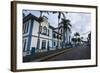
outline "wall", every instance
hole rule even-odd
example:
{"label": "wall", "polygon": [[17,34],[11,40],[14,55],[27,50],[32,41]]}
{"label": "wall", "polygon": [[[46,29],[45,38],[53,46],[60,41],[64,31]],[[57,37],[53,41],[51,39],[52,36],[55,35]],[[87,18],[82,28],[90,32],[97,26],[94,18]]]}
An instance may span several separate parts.
{"label": "wall", "polygon": [[[11,9],[10,5],[10,1],[12,0],[0,0],[0,73],[14,73],[10,71],[10,26],[11,28],[10,23],[10,7]],[[46,73],[56,73],[54,72],[59,73],[88,73],[86,72],[91,73],[99,73],[100,71],[100,64],[98,67],[84,68],[70,69],[53,70],[41,71],[35,71],[34,73],[43,73],[41,72]],[[99,5],[100,3],[100,2],[97,2],[100,0],[96,1],[98,0],[32,0],[35,1],[50,2],[65,3],[77,4],[92,5]],[[98,43],[99,43],[100,39],[98,37]],[[100,37],[100,32],[97,36]],[[98,48],[98,52],[100,52],[100,49]],[[100,63],[100,56],[99,58],[99,65]],[[27,73],[32,73],[34,72],[25,72]],[[99,29],[100,25],[98,25],[98,27]],[[99,47],[100,47],[99,44],[98,47]],[[100,53],[97,54],[100,55]],[[24,73],[24,72],[20,72],[23,73]],[[98,16],[100,16],[99,14]],[[100,31],[100,29],[98,30]],[[100,21],[99,22],[100,24]]]}

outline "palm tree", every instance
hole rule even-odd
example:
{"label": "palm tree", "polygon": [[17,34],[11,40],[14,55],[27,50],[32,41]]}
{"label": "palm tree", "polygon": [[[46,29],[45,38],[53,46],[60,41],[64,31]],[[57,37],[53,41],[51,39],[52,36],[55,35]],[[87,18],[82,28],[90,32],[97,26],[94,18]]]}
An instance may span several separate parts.
{"label": "palm tree", "polygon": [[39,49],[40,45],[40,32],[41,22],[43,22],[43,19],[42,14],[45,13],[49,14],[49,12],[47,11],[40,11],[40,15],[38,20],[39,24],[39,28],[38,32],[39,30],[38,34],[37,45],[37,49]]}
{"label": "palm tree", "polygon": [[88,40],[88,44],[90,47],[91,43],[91,31],[88,35],[87,42]]}
{"label": "palm tree", "polygon": [[85,39],[83,38],[85,37],[81,37],[81,40]]}
{"label": "palm tree", "polygon": [[61,14],[65,20],[66,18],[65,14],[67,14],[67,12],[62,12],[58,11],[60,12],[54,11],[51,13],[56,14],[57,12],[58,16],[58,37],[57,48],[59,47],[59,28],[60,30],[59,25],[61,17]]}
{"label": "palm tree", "polygon": [[61,18],[61,15],[63,15],[64,20],[66,17],[64,13],[68,14],[66,13],[68,12],[62,12],[58,11],[60,12],[55,11],[51,12],[54,14],[57,13],[58,15],[58,24],[59,26],[59,22]]}
{"label": "palm tree", "polygon": [[[71,32],[71,27],[73,26],[70,24],[70,20],[69,19],[64,19],[62,18],[62,20],[60,24],[63,24],[62,28],[63,27],[63,45],[64,45],[64,49],[67,46],[66,44],[67,44],[68,42],[65,43],[65,40],[68,41],[68,36],[67,36],[68,31]],[[65,39],[66,36],[67,40]],[[66,46],[65,45],[66,45]]]}
{"label": "palm tree", "polygon": [[79,36],[77,39],[78,45],[81,41],[81,38]]}
{"label": "palm tree", "polygon": [[73,35],[77,37],[78,36],[80,36],[79,32],[77,32]]}
{"label": "palm tree", "polygon": [[76,32],[74,35],[76,39],[76,43],[79,43],[81,39],[80,40],[80,36],[79,32]]}
{"label": "palm tree", "polygon": [[84,38],[85,37],[80,37],[80,42],[82,43]]}
{"label": "palm tree", "polygon": [[71,40],[73,43],[74,44],[75,44],[75,40],[74,36]]}

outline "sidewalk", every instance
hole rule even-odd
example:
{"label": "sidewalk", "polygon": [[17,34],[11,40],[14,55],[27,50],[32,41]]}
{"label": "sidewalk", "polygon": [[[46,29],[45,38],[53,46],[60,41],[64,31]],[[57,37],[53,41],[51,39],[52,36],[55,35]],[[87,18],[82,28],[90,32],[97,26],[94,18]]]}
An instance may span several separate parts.
{"label": "sidewalk", "polygon": [[23,58],[24,62],[36,62],[43,61],[47,60],[47,59],[60,54],[66,52],[64,51],[68,51],[71,50],[67,48],[66,50],[66,48],[64,49],[51,50],[47,52],[45,52],[37,53],[33,55],[27,56]]}

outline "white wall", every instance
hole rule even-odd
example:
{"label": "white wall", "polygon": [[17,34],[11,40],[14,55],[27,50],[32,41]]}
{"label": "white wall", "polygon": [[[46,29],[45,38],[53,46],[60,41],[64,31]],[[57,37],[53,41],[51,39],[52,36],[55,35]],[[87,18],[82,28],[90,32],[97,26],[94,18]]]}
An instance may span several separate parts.
{"label": "white wall", "polygon": [[35,47],[36,49],[37,45],[37,41],[38,37],[32,37],[31,44],[30,50],[31,49],[32,51],[32,47]]}
{"label": "white wall", "polygon": [[[0,73],[14,73],[10,71],[10,7],[11,9],[10,5],[10,1],[12,0],[0,0]],[[35,71],[34,73],[98,73],[100,72],[100,64],[98,67],[86,68],[69,69],[52,70],[42,71]],[[97,4],[99,0],[98,1],[96,0],[32,0],[35,1],[39,1],[50,2],[65,3],[79,4],[90,5],[97,5]],[[98,55],[100,56],[100,50],[99,48],[98,51],[99,52]],[[24,72],[27,73],[33,73],[31,70],[31,72]],[[98,25],[99,29],[100,32],[100,30],[100,25]],[[99,56],[99,65],[100,63],[100,58]],[[100,37],[100,33],[99,33],[98,37]],[[97,39],[100,41],[100,38]],[[98,45],[99,47],[100,48],[100,45]],[[23,72],[22,72],[20,73],[25,73]],[[100,16],[99,14],[98,16]],[[99,3],[100,5],[100,2]],[[100,10],[99,11],[100,13]],[[99,22],[100,24],[100,21]]]}
{"label": "white wall", "polygon": [[[36,20],[35,22],[34,20],[33,25],[32,35],[38,36],[39,28],[38,30],[39,24]],[[34,31],[35,31],[35,32],[34,33]]]}

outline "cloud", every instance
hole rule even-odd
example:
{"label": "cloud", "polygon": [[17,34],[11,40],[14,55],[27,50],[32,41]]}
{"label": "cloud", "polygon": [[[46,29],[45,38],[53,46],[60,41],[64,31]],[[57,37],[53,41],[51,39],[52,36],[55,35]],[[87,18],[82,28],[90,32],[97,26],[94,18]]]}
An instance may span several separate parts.
{"label": "cloud", "polygon": [[[66,14],[66,18],[70,20],[72,25],[72,30],[71,28],[72,32],[72,37],[75,32],[79,32],[82,36],[87,37],[88,33],[85,32],[89,32],[91,29],[91,14],[90,13],[86,13],[72,12],[68,12],[68,14]],[[49,15],[45,13],[42,14],[48,17],[48,20],[50,24],[51,25],[55,27],[58,27],[58,14],[54,14],[50,13]],[[39,11],[27,10],[22,12],[26,13],[24,14],[27,15],[30,13],[31,13],[36,16],[39,17],[40,13]],[[87,34],[84,34],[85,33]]]}
{"label": "cloud", "polygon": [[91,30],[91,14],[89,13],[70,13],[66,16],[71,20],[72,27],[73,25],[72,30],[72,36],[73,36],[75,32],[79,32],[82,37],[84,37],[84,40],[87,40],[87,37]]}
{"label": "cloud", "polygon": [[71,23],[73,27],[72,26],[72,30],[82,33],[84,33],[88,31],[90,31],[90,26],[91,28],[90,24],[91,26],[91,14],[87,13],[69,13],[67,16],[67,18],[71,20]]}

